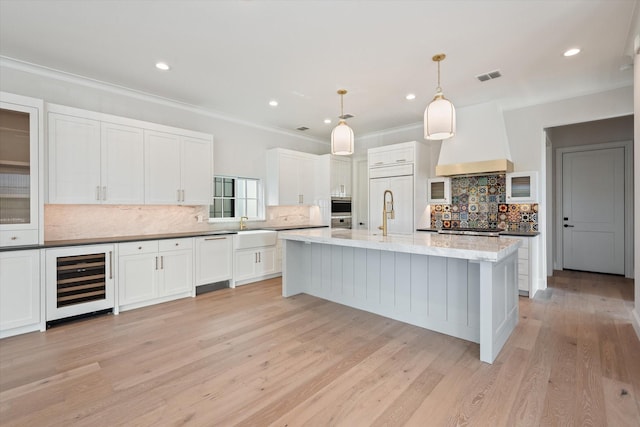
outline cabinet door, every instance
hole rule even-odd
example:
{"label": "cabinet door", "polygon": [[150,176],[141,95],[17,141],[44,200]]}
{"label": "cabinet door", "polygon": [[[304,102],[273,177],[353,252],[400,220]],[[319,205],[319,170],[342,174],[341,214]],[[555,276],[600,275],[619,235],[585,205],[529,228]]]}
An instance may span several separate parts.
{"label": "cabinet door", "polygon": [[[369,218],[370,230],[374,232],[382,232],[379,228],[382,224],[383,196],[385,190],[391,190],[393,194],[395,219],[387,219],[387,228],[388,233],[405,234],[413,233],[413,176],[400,176],[402,177],[382,178],[370,179],[370,192],[369,197],[370,205]],[[389,201],[389,195],[386,200]]]}
{"label": "cabinet door", "polygon": [[278,205],[295,205],[300,204],[300,199],[298,169],[298,163],[299,161],[297,157],[288,153],[280,153],[278,161]]}
{"label": "cabinet door", "polygon": [[531,203],[537,201],[537,172],[518,172],[506,174],[506,199],[507,203]]}
{"label": "cabinet door", "polygon": [[178,250],[180,251],[159,252],[161,278],[159,288],[159,296],[166,296],[193,291],[193,254],[191,250]]}
{"label": "cabinet door", "polygon": [[102,122],[101,127],[101,181],[102,187],[101,198],[104,203],[115,204],[144,204],[144,146],[143,129]]}
{"label": "cabinet door", "polygon": [[150,254],[146,253],[135,255],[120,256],[118,264],[118,287],[119,291],[118,298],[119,305],[125,305],[133,303],[148,301],[158,296],[158,279],[159,259],[156,252]]}
{"label": "cabinet door", "polygon": [[276,272],[276,247],[275,246],[271,247],[266,247],[259,250],[258,255],[258,262],[256,265],[256,270],[255,272],[256,276],[272,274]]}
{"label": "cabinet door", "polygon": [[414,203],[413,180],[413,176],[391,177],[390,184],[390,188],[394,195],[394,203],[395,219],[388,221],[388,233],[412,234],[414,230]]}
{"label": "cabinet door", "polygon": [[195,284],[196,286],[228,280],[232,278],[232,268],[233,264],[232,259],[233,253],[232,236],[211,236],[196,238],[196,271]]}
{"label": "cabinet door", "polygon": [[[0,164],[0,246],[12,245],[38,244],[39,210],[39,154],[41,134],[41,127],[42,101],[22,97],[10,94],[0,93]],[[6,239],[2,239],[2,230],[30,230],[28,234],[13,234]]]}
{"label": "cabinet door", "polygon": [[90,204],[101,203],[100,161],[100,122],[98,121],[54,113],[49,113],[49,203],[65,203]]}
{"label": "cabinet door", "polygon": [[181,197],[181,179],[180,160],[181,150],[180,139],[176,135],[153,131],[144,131],[145,147],[145,204],[178,204]]}
{"label": "cabinet door", "polygon": [[39,251],[35,250],[7,252],[0,253],[0,337],[13,335],[11,329],[30,327],[29,330],[38,330],[41,319],[40,301],[41,297]]}
{"label": "cabinet door", "polygon": [[314,203],[315,195],[315,166],[314,159],[304,156],[297,159],[297,178],[293,178],[297,181],[298,189],[298,193],[300,196],[298,200],[298,204],[310,205]]}
{"label": "cabinet door", "polygon": [[253,249],[249,249],[245,250],[235,250],[234,275],[234,280],[238,281],[254,277],[256,274],[256,267],[258,256],[258,251]]}
{"label": "cabinet door", "polygon": [[184,137],[182,140],[182,158],[181,171],[182,171],[181,188],[183,198],[181,202],[190,205],[208,205],[212,204],[212,190],[213,182],[212,159],[212,145],[210,141]]}

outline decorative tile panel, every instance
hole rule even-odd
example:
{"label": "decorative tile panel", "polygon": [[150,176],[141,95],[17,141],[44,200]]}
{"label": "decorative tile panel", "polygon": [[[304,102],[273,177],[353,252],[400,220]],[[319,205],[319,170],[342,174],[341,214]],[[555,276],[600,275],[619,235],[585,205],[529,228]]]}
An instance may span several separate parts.
{"label": "decorative tile panel", "polygon": [[497,228],[521,232],[538,231],[538,204],[506,204],[506,183],[504,175],[496,174],[490,175],[463,177],[453,177],[451,181],[451,204],[441,205],[431,205],[431,228],[469,228],[467,227],[493,229]]}

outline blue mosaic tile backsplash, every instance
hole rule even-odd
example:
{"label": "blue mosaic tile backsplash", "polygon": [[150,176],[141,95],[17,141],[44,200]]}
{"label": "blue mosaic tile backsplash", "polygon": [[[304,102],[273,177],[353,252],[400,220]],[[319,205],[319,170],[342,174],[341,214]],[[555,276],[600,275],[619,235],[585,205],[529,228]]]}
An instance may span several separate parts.
{"label": "blue mosaic tile backsplash", "polygon": [[455,177],[451,179],[451,204],[445,204],[431,205],[431,228],[441,229],[458,228],[476,228],[499,229],[522,232],[538,231],[538,204],[506,204],[506,183],[504,175],[497,174],[466,177]]}

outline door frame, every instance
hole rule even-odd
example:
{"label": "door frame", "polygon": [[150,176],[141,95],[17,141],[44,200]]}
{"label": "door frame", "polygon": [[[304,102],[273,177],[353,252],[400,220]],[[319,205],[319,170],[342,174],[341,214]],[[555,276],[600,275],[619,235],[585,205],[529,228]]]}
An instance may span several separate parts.
{"label": "door frame", "polygon": [[554,269],[558,270],[562,270],[563,262],[563,244],[562,221],[563,191],[563,155],[567,153],[587,151],[612,148],[624,148],[624,194],[625,208],[624,233],[625,237],[624,248],[625,255],[624,268],[626,278],[633,278],[633,239],[625,236],[633,236],[634,231],[633,210],[634,203],[633,186],[633,143],[631,140],[603,143],[564,147],[556,149],[556,159],[555,188],[556,194],[555,201],[556,205],[555,220],[555,240],[556,244],[555,251]]}

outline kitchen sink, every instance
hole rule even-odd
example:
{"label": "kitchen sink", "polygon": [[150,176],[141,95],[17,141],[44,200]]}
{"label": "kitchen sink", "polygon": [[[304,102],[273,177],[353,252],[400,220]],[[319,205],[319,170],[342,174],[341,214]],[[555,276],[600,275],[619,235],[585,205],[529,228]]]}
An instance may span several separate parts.
{"label": "kitchen sink", "polygon": [[271,230],[243,230],[238,232],[235,238],[235,249],[242,249],[256,247],[275,245],[277,240],[277,231]]}

